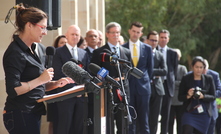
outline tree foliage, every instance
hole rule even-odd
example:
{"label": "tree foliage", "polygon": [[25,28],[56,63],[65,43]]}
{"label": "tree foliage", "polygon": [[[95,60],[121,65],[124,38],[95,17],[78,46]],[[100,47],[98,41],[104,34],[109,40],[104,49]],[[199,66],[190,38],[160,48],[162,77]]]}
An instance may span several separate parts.
{"label": "tree foliage", "polygon": [[182,63],[188,66],[194,56],[199,55],[209,60],[210,68],[215,70],[221,72],[221,58],[220,54],[221,50],[221,2],[217,0],[163,0],[165,1],[159,0],[106,0],[106,23],[114,21],[119,23],[122,27],[122,34],[127,41],[128,37],[128,30],[131,23],[135,21],[139,21],[143,23],[144,29],[143,31],[145,36],[151,30],[161,31],[159,30],[164,29],[169,30],[171,34],[170,38],[169,47],[175,48],[179,48],[182,52]]}

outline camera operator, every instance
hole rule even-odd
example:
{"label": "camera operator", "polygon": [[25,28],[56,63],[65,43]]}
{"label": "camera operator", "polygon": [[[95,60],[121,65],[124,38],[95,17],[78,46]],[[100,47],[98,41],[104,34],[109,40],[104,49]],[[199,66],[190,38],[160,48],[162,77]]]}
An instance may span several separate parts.
{"label": "camera operator", "polygon": [[192,64],[192,70],[194,71],[188,74],[183,77],[180,84],[179,91],[178,99],[183,102],[183,106],[182,125],[182,134],[189,134],[193,133],[198,134],[206,134],[208,130],[210,121],[211,119],[212,111],[211,102],[214,101],[215,97],[215,88],[214,84],[213,79],[211,76],[203,74],[205,67],[204,59],[200,56],[197,56],[193,59]]}

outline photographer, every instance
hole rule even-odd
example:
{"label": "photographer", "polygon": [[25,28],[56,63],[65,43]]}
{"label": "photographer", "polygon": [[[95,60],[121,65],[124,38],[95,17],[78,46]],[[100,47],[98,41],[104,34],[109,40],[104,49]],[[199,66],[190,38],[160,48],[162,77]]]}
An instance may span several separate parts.
{"label": "photographer", "polygon": [[193,59],[192,64],[192,68],[193,72],[188,74],[183,77],[180,84],[179,91],[178,99],[183,102],[183,106],[182,125],[182,134],[190,134],[194,132],[194,134],[206,134],[208,130],[209,125],[211,118],[212,111],[211,107],[211,103],[215,98],[215,88],[213,80],[211,76],[202,74],[205,68],[205,65],[204,60],[202,57],[198,56]]}

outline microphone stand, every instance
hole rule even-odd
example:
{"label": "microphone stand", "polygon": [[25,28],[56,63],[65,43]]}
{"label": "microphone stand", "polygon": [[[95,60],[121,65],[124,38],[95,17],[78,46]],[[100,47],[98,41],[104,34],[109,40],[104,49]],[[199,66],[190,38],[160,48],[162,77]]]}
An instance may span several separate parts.
{"label": "microphone stand", "polygon": [[125,103],[126,110],[127,116],[127,122],[128,124],[132,124],[132,121],[131,116],[129,110],[129,106],[128,102],[127,97],[124,86],[122,79],[120,68],[119,61],[115,61],[116,64],[115,64],[117,67],[118,72],[119,76],[120,82],[122,86],[121,86],[124,99]]}

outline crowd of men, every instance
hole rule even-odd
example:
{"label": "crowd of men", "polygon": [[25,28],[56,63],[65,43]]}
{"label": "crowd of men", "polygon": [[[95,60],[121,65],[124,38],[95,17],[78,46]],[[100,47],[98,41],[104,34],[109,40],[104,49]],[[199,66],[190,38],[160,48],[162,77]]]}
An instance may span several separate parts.
{"label": "crowd of men", "polygon": [[[157,130],[159,115],[161,115],[161,131],[160,129],[161,134],[172,134],[174,116],[178,118],[177,114],[172,116],[171,112],[174,112],[174,100],[177,95],[177,85],[176,81],[188,71],[184,68],[184,73],[177,76],[177,72],[181,69],[178,64],[181,56],[175,49],[169,47],[170,34],[168,30],[154,31],[150,31],[146,36],[145,40],[140,40],[143,35],[143,27],[141,22],[132,22],[128,30],[129,38],[128,42],[124,42],[121,35],[121,25],[115,22],[111,22],[106,25],[105,35],[107,39],[106,43],[103,45],[102,41],[104,37],[100,31],[93,29],[87,31],[84,39],[86,43],[84,50],[80,48],[81,44],[78,44],[81,36],[81,31],[79,27],[75,25],[70,26],[65,34],[67,41],[67,43],[57,49],[53,59],[54,79],[57,80],[65,76],[62,71],[62,66],[68,61],[73,58],[84,65],[84,69],[90,73],[88,69],[88,64],[93,63],[108,70],[109,72],[109,76],[115,79],[128,78],[123,80],[121,89],[112,84],[112,92],[106,94],[108,101],[112,100],[114,104],[108,102],[107,105],[106,130],[106,134],[114,134],[115,130],[119,134],[156,134]],[[57,102],[56,106],[57,113],[56,120],[53,121],[53,130],[55,134],[85,134],[83,133],[93,134],[94,130],[93,129],[93,93],[88,93],[87,95],[83,94],[63,101]],[[103,62],[100,55],[105,52],[108,50],[122,59],[131,62],[125,66],[126,63],[119,65],[121,74],[119,74],[119,71],[116,65],[111,65],[110,62]],[[128,119],[124,119],[127,114],[125,106],[125,100],[122,101],[119,97],[119,90],[124,93],[129,104],[129,111],[132,122],[128,123]],[[132,75],[128,74],[128,66],[138,69],[144,73],[140,79]],[[58,92],[64,91],[76,85],[76,82],[56,90]],[[212,134],[210,132],[214,132],[216,116],[211,125],[211,130],[208,134]],[[92,123],[85,123],[85,113],[87,118],[91,119]],[[178,122],[177,132],[180,133],[180,122]],[[85,108],[85,103],[87,103],[89,107]],[[220,89],[220,81],[218,87]]]}

